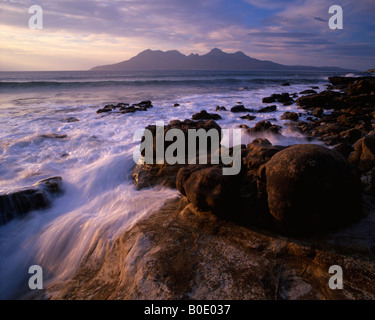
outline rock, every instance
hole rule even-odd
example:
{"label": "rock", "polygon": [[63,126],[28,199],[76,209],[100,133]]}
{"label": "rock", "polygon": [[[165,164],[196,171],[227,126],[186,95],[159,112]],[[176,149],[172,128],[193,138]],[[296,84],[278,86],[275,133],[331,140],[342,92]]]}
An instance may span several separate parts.
{"label": "rock", "polygon": [[318,93],[314,90],[305,90],[301,92],[299,93],[301,94],[316,94]]}
{"label": "rock", "polygon": [[281,117],[282,120],[287,120],[298,121],[299,117],[297,113],[293,112],[285,112]]}
{"label": "rock", "polygon": [[[248,228],[220,219],[212,214],[198,211],[191,203],[187,204],[184,198],[168,201],[162,209],[147,215],[115,239],[92,243],[76,273],[68,279],[46,284],[44,293],[39,299],[67,300],[241,300],[375,300],[375,277],[374,244],[374,229],[375,221],[373,205],[369,201],[365,208],[369,213],[362,222],[338,233],[333,233],[323,236],[302,239],[286,238],[273,233]],[[343,267],[344,290],[332,290],[327,286],[332,275],[327,272],[332,265],[338,265]]]}
{"label": "rock", "polygon": [[341,143],[331,148],[342,155],[343,155],[347,160],[349,156],[354,150],[354,149],[350,144],[346,143]]}
{"label": "rock", "polygon": [[319,108],[314,108],[312,114],[314,117],[321,118],[323,116],[323,112],[324,112],[323,108],[317,107]]}
{"label": "rock", "polygon": [[42,138],[47,139],[66,139],[68,136],[65,134],[48,133],[47,134],[43,134],[39,136]]}
{"label": "rock", "polygon": [[266,97],[262,99],[262,103],[268,103],[279,102],[281,103],[294,102],[293,98],[290,97],[289,93],[283,93],[281,94],[273,94],[269,97]]}
{"label": "rock", "polygon": [[353,128],[341,132],[340,135],[343,137],[347,138],[347,139],[349,143],[353,143],[360,139],[362,137],[362,133],[359,129]]}
{"label": "rock", "polygon": [[186,165],[182,164],[180,165],[178,164],[171,165],[164,163],[166,164],[137,164],[133,170],[131,175],[138,190],[151,187],[158,186],[162,186],[172,188],[176,188],[176,177],[180,169]]}
{"label": "rock", "polygon": [[176,103],[172,106],[175,107],[179,107],[181,105],[177,103]]}
{"label": "rock", "polygon": [[216,111],[227,111],[227,109],[223,106],[219,107],[221,106],[216,106]]}
{"label": "rock", "polygon": [[104,108],[97,110],[97,114],[105,113],[114,112],[114,111],[122,114],[133,113],[137,111],[147,111],[149,107],[150,108],[153,107],[151,101],[147,100],[145,101],[141,101],[140,103],[129,106],[129,104],[125,103],[119,103],[116,105],[106,105]]}
{"label": "rock", "polygon": [[244,112],[254,112],[254,110],[252,109],[245,108],[244,105],[238,105],[236,106],[235,106],[231,108],[231,112],[235,113]]}
{"label": "rock", "polygon": [[194,120],[218,120],[223,118],[221,116],[217,114],[213,114],[207,113],[206,109],[201,111],[193,115],[192,118]]}
{"label": "rock", "polygon": [[315,90],[319,90],[320,89],[319,86],[312,86],[311,88]]}
{"label": "rock", "polygon": [[290,86],[290,83],[288,82],[284,83],[282,83],[281,86]]}
{"label": "rock", "polygon": [[323,91],[322,93],[316,94],[299,97],[297,100],[297,105],[304,108],[309,109],[314,109],[320,107],[318,108],[329,109],[336,108],[342,106],[342,102],[337,99],[338,98],[342,96],[342,94],[338,92],[332,91]]}
{"label": "rock", "polygon": [[250,128],[246,125],[242,124],[238,126],[240,127],[238,128],[242,129],[246,129]]}
{"label": "rock", "polygon": [[243,119],[251,121],[257,118],[255,117],[257,116],[252,116],[248,114],[245,116],[240,117],[240,119]]}
{"label": "rock", "polygon": [[268,201],[270,212],[281,231],[289,235],[305,235],[339,228],[355,221],[362,217],[361,188],[359,177],[354,169],[343,156],[336,152],[321,146],[308,144],[293,146],[279,152],[265,164]]}
{"label": "rock", "polygon": [[223,175],[222,170],[222,166],[218,165],[213,165],[209,166],[205,165],[190,165],[180,169],[177,175],[176,182],[177,189],[192,203],[201,211],[209,211],[219,215],[228,214],[237,214],[230,210],[230,206],[233,206],[239,198],[239,185],[240,175]]}
{"label": "rock", "polygon": [[[176,177],[179,170],[187,164],[173,164],[171,165],[167,163],[166,159],[164,159],[164,164],[156,164],[156,150],[157,146],[156,139],[156,125],[151,125],[145,128],[150,131],[153,137],[153,163],[145,163],[136,165],[131,175],[138,189],[159,185],[176,188]],[[185,139],[185,163],[188,163],[188,143],[187,145],[188,130],[193,129],[197,130],[202,129],[206,131],[213,129],[217,130],[218,132],[219,139],[221,139],[221,128],[214,120],[199,121],[187,120],[184,121],[176,120],[171,121],[168,125],[164,126],[164,136],[170,129],[180,129],[184,133]],[[212,140],[208,139],[207,149],[208,163],[210,163],[211,141]],[[164,141],[164,153],[171,144],[175,141]],[[197,157],[199,157],[199,143],[196,144]],[[144,158],[145,152],[143,150],[141,153]]]}
{"label": "rock", "polygon": [[366,172],[375,167],[375,135],[368,135],[358,140],[354,145],[354,151],[349,157],[349,162],[356,166],[360,170],[363,172]]}
{"label": "rock", "polygon": [[23,189],[19,191],[11,192],[3,194],[0,194],[0,225],[3,225],[16,218],[20,218],[24,216],[30,211],[43,209],[49,206],[52,200],[52,195],[60,193],[62,191],[61,187],[62,181],[62,177],[54,177],[37,182],[33,187]]}
{"label": "rock", "polygon": [[275,105],[271,105],[273,106],[268,106],[260,109],[260,110],[257,111],[257,113],[264,113],[275,112],[277,110],[277,106]]}
{"label": "rock", "polygon": [[368,95],[374,92],[375,90],[375,78],[373,79],[369,79],[356,81],[350,84],[349,85],[347,91],[346,89],[346,94],[349,96]]}
{"label": "rock", "polygon": [[78,119],[74,117],[65,117],[67,118],[63,118],[62,121],[62,122],[71,123],[75,122],[79,122],[79,119]]}
{"label": "rock", "polygon": [[255,127],[249,129],[248,132],[250,134],[262,133],[266,132],[276,134],[280,134],[282,127],[277,125],[273,125],[270,121],[266,120],[265,120],[258,122],[255,126]]}

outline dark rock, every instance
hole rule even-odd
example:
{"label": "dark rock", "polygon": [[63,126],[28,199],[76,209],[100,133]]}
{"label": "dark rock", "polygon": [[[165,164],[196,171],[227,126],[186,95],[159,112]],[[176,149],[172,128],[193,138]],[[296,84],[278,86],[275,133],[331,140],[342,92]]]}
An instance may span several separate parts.
{"label": "dark rock", "polygon": [[262,108],[261,109],[256,112],[258,113],[266,113],[273,112],[277,110],[277,106],[275,105],[271,105],[273,106],[269,106]]}
{"label": "dark rock", "polygon": [[290,83],[288,82],[281,84],[281,86],[290,86]]}
{"label": "dark rock", "polygon": [[192,203],[201,211],[209,211],[218,215],[229,214],[237,214],[228,209],[233,206],[239,198],[239,185],[240,175],[223,175],[222,170],[222,166],[216,165],[211,166],[203,165],[191,165],[180,169],[177,175],[176,182],[177,189]]}
{"label": "dark rock", "polygon": [[67,117],[63,119],[62,120],[62,121],[68,123],[79,122],[79,119],[78,119],[74,117]]}
{"label": "dark rock", "polygon": [[10,192],[5,194],[0,194],[0,225],[3,225],[12,220],[18,218],[25,216],[30,211],[43,209],[49,206],[52,200],[52,195],[60,193],[62,191],[61,187],[62,181],[62,177],[54,177],[37,182],[33,187],[14,192]]}
{"label": "dark rock", "polygon": [[44,134],[40,135],[41,138],[48,139],[64,139],[68,137],[66,134],[62,134],[48,133],[49,134]]}
{"label": "dark rock", "polygon": [[193,115],[192,118],[194,120],[218,120],[223,118],[221,116],[217,114],[213,114],[207,113],[206,109],[201,111]]}
{"label": "dark rock", "polygon": [[341,132],[340,135],[348,139],[348,142],[353,143],[360,139],[362,137],[362,133],[359,129],[353,128]]}
{"label": "dark rock", "polygon": [[223,106],[219,107],[221,106],[216,106],[216,111],[227,111],[227,109]]}
{"label": "dark rock", "polygon": [[255,117],[257,116],[252,116],[248,114],[245,116],[240,117],[240,119],[243,119],[251,121],[257,118]]}
{"label": "dark rock", "polygon": [[360,170],[365,173],[375,167],[375,135],[368,135],[358,140],[354,145],[354,151],[349,157],[349,162],[356,166]]}
{"label": "dark rock", "polygon": [[235,106],[231,108],[231,112],[235,113],[244,112],[254,112],[254,110],[252,109],[245,108],[245,106],[243,105],[239,105]]}
{"label": "dark rock", "polygon": [[354,150],[354,149],[350,144],[346,143],[341,143],[333,147],[333,151],[334,150],[342,155],[347,159],[349,156]]}
{"label": "dark rock", "polygon": [[266,132],[267,132],[275,134],[279,134],[282,127],[277,125],[273,125],[270,121],[265,120],[258,122],[255,126],[255,127],[249,129],[248,132],[251,134]]}
{"label": "dark rock", "polygon": [[[164,160],[164,164],[156,164],[156,150],[157,146],[156,139],[156,132],[157,128],[154,124],[145,128],[150,131],[153,137],[152,147],[153,149],[153,163],[149,163],[137,164],[133,170],[132,177],[138,189],[145,188],[157,185],[161,185],[173,188],[176,188],[176,178],[178,171],[188,163],[188,149],[187,138],[189,129],[193,129],[197,130],[202,129],[207,132],[212,129],[216,129],[220,140],[221,138],[221,128],[214,120],[199,121],[187,120],[184,121],[176,120],[171,121],[168,125],[164,126],[164,136],[170,129],[181,129],[185,136],[185,164],[168,164],[165,158]],[[210,163],[211,145],[211,138],[208,139],[207,147],[208,163]],[[164,154],[167,148],[175,141],[164,141]],[[196,145],[197,157],[199,157],[199,142],[198,140]],[[143,157],[145,156],[145,150],[140,150]],[[143,137],[142,142],[145,141]]]}
{"label": "dark rock", "polygon": [[316,94],[318,93],[314,90],[305,90],[301,92],[299,93],[301,94]]}
{"label": "dark rock", "polygon": [[285,112],[281,117],[282,120],[287,120],[298,121],[299,117],[297,113],[293,112]]}
{"label": "dark rock", "polygon": [[335,229],[353,222],[362,217],[361,192],[360,179],[353,167],[349,164],[345,158],[337,152],[318,145],[296,145],[279,152],[265,164],[269,210],[281,231],[293,235],[303,235]]}
{"label": "dark rock", "polygon": [[172,106],[174,107],[179,107],[181,105],[177,103]]}
{"label": "dark rock", "polygon": [[312,86],[311,88],[315,90],[319,90],[320,89],[319,86]]}
{"label": "dark rock", "polygon": [[312,114],[314,117],[321,118],[323,116],[323,112],[324,112],[323,108],[317,107],[319,108],[314,108]]}
{"label": "dark rock", "polygon": [[242,124],[238,126],[240,127],[238,128],[242,129],[246,129],[250,128],[246,125]]}
{"label": "dark rock", "polygon": [[304,108],[309,109],[314,109],[319,107],[321,108],[328,109],[340,107],[342,106],[342,102],[336,99],[342,96],[342,94],[338,92],[332,91],[324,91],[320,93],[312,95],[303,96],[297,99],[297,105]]}

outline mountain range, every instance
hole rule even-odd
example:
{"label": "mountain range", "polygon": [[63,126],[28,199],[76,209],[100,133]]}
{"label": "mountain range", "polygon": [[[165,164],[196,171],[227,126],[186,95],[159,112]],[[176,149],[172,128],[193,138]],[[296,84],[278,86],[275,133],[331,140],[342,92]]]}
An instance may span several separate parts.
{"label": "mountain range", "polygon": [[165,52],[158,50],[154,51],[149,49],[142,52],[128,60],[113,64],[94,67],[90,70],[99,71],[136,71],[167,70],[322,70],[343,71],[344,69],[333,67],[290,66],[280,64],[270,61],[254,59],[240,51],[233,53],[226,53],[216,47],[206,54],[202,55],[195,54],[185,55],[176,50],[167,51]]}

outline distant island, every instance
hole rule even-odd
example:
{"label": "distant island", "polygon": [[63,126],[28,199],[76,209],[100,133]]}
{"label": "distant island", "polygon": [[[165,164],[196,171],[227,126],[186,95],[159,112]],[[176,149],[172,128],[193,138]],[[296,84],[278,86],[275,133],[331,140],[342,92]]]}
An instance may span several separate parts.
{"label": "distant island", "polygon": [[91,70],[96,71],[133,71],[137,70],[141,71],[148,70],[148,71],[155,70],[286,70],[306,70],[345,71],[355,71],[353,70],[345,69],[334,67],[291,66],[279,64],[271,61],[254,59],[240,51],[233,53],[226,53],[216,47],[206,54],[202,55],[195,54],[185,55],[176,50],[167,51],[165,52],[158,50],[154,51],[149,49],[142,52],[130,59],[125,61],[113,64],[93,67]]}

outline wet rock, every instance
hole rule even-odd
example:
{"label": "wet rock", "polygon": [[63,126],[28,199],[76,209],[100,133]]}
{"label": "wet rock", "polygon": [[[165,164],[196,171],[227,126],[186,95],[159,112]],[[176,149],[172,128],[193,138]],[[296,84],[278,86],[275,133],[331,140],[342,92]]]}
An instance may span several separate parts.
{"label": "wet rock", "polygon": [[279,152],[265,164],[269,209],[279,228],[283,233],[295,235],[305,235],[335,229],[352,223],[362,217],[362,209],[361,186],[359,177],[355,170],[341,154],[321,146],[308,144],[310,145],[296,145]]}
{"label": "wet rock", "polygon": [[281,117],[282,120],[287,120],[298,121],[299,117],[297,113],[293,112],[285,112]]}
{"label": "wet rock", "polygon": [[39,136],[42,138],[47,139],[66,139],[68,136],[65,134],[48,133],[47,134],[43,134]]}
{"label": "wet rock", "polygon": [[205,110],[203,110],[193,115],[192,118],[194,120],[219,120],[223,118],[221,116],[217,114],[209,113]]}
{"label": "wet rock", "polygon": [[219,111],[227,111],[227,109],[223,106],[216,106],[216,109],[214,110]]}
{"label": "wet rock", "polygon": [[342,104],[337,98],[341,97],[342,95],[341,93],[333,91],[323,91],[322,93],[316,94],[299,97],[297,100],[297,105],[304,108],[309,109],[314,109],[320,107],[318,108],[329,109],[336,108],[342,106]]}
{"label": "wet rock", "polygon": [[0,225],[3,225],[16,218],[20,218],[24,216],[30,211],[43,209],[49,206],[52,201],[52,195],[59,194],[62,190],[62,177],[53,177],[38,182],[32,187],[13,192],[9,192],[4,194],[0,194]]}
{"label": "wet rock", "polygon": [[245,116],[240,117],[240,119],[243,119],[251,121],[257,118],[255,117],[257,116],[252,116],[249,114],[248,114]]}
{"label": "wet rock", "polygon": [[289,93],[283,93],[281,94],[273,94],[269,97],[266,97],[262,99],[262,103],[268,103],[279,102],[281,103],[294,102],[293,98],[290,97]]}
{"label": "wet rock", "polygon": [[243,105],[239,105],[235,106],[231,108],[231,112],[235,113],[244,112],[254,112],[254,110],[252,109],[245,108],[245,106]]}
{"label": "wet rock", "polygon": [[255,127],[249,129],[248,132],[249,134],[264,133],[266,132],[276,134],[280,134],[282,127],[277,125],[273,125],[270,121],[266,120],[264,120],[259,122],[254,126]]}
{"label": "wet rock", "polygon": [[316,94],[318,93],[314,90],[312,90],[308,89],[310,90],[305,90],[299,93],[302,94]]}
{"label": "wet rock", "polygon": [[176,103],[172,106],[175,107],[179,107],[181,105],[177,103]]}
{"label": "wet rock", "polygon": [[314,108],[312,114],[314,117],[321,118],[323,116],[323,112],[324,112],[323,108],[317,107],[319,108]]}
{"label": "wet rock", "polygon": [[281,86],[290,86],[290,83],[288,82],[284,83],[282,83]]}
{"label": "wet rock", "polygon": [[62,122],[71,123],[75,122],[79,122],[79,119],[78,119],[74,117],[65,117],[67,118],[63,118],[62,121]]}
{"label": "wet rock", "polygon": [[275,105],[271,105],[273,106],[269,106],[262,108],[261,109],[256,112],[258,113],[266,113],[275,112],[277,110],[277,106]]}
{"label": "wet rock", "polygon": [[[338,233],[333,233],[323,236],[301,239],[288,238],[272,233],[240,226],[234,223],[223,220],[207,212],[199,212],[192,204],[178,198],[169,202],[160,210],[146,216],[107,245],[99,246],[95,243],[88,249],[87,254],[75,274],[69,279],[47,285],[44,295],[38,298],[48,299],[99,300],[223,300],[375,300],[375,277],[374,242],[375,210],[370,201],[365,207],[369,214],[362,222]],[[331,275],[328,271],[331,265],[341,265],[344,271],[344,290],[331,290],[328,285]]]}

